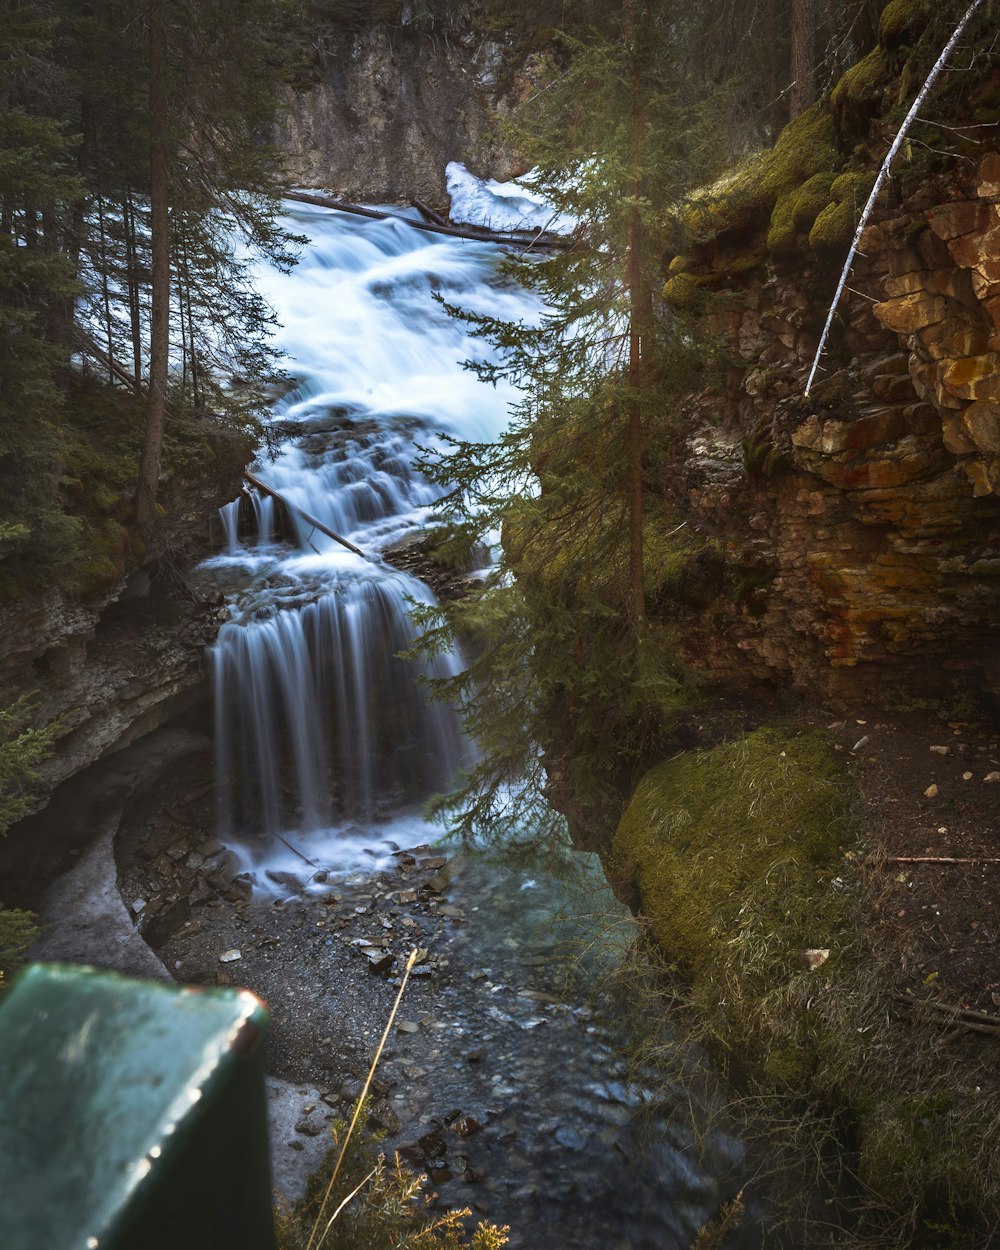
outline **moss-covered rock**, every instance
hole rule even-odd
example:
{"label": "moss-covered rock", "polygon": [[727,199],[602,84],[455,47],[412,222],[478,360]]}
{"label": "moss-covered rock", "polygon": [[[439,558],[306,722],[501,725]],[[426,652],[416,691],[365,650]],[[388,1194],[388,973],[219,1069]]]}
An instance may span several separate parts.
{"label": "moss-covered rock", "polygon": [[698,293],[698,283],[689,275],[685,273],[675,273],[664,285],[662,289],[662,298],[671,306],[678,309],[687,310],[693,307]]}
{"label": "moss-covered rock", "polygon": [[880,18],[878,34],[878,39],[881,46],[888,49],[912,40],[926,26],[929,16],[929,9],[924,0],[889,0]]}
{"label": "moss-covered rock", "polygon": [[775,203],[784,193],[795,190],[816,173],[833,168],[836,160],[833,120],[828,107],[822,102],[817,102],[783,129],[773,149],[752,159],[731,174],[692,196],[685,207],[683,224],[693,239],[707,240],[729,230],[746,230],[766,221]]}
{"label": "moss-covered rock", "polygon": [[797,234],[794,217],[794,211],[798,193],[792,188],[779,197],[772,213],[766,241],[768,250],[773,254],[789,254],[796,249]]}
{"label": "moss-covered rock", "polygon": [[878,47],[847,70],[834,88],[831,97],[831,103],[841,122],[842,126],[846,128],[860,117],[876,111],[887,83],[891,80],[891,70],[885,49]]}
{"label": "moss-covered rock", "polygon": [[764,728],[708,751],[688,752],[654,768],[640,782],[621,821],[613,845],[614,872],[635,882],[659,945],[695,976],[710,975],[730,959],[749,927],[768,930],[765,976],[798,976],[800,951],[809,947],[830,947],[842,922],[842,897],[829,887],[845,841],[851,840],[851,782],[826,741],[814,733],[791,737]]}
{"label": "moss-covered rock", "polygon": [[835,181],[833,170],[819,172],[805,181],[795,194],[792,209],[792,218],[796,230],[804,232],[810,229],[816,218],[831,198],[831,188]]}

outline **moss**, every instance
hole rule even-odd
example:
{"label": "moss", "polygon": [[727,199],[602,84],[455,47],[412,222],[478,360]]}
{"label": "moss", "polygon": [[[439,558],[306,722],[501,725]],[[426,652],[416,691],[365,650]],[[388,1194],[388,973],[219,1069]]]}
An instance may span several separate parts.
{"label": "moss", "polygon": [[800,187],[795,195],[792,210],[792,217],[796,230],[805,232],[809,230],[820,212],[831,199],[831,188],[835,181],[833,171],[821,171],[810,178]]}
{"label": "moss", "polygon": [[848,203],[860,212],[869,196],[875,180],[875,174],[868,170],[848,170],[837,176],[831,184],[830,193],[833,200],[838,203]]}
{"label": "moss", "polygon": [[750,926],[767,929],[769,953],[765,977],[799,975],[798,953],[808,947],[831,945],[842,918],[840,897],[829,885],[844,840],[850,837],[850,782],[827,742],[817,734],[788,737],[765,728],[708,751],[685,753],[652,770],[640,782],[621,821],[612,846],[616,873],[635,879],[660,946],[697,977],[709,975],[734,957]]}
{"label": "moss", "polygon": [[831,94],[831,102],[836,112],[842,117],[871,111],[876,105],[891,75],[889,63],[884,49],[878,47],[844,73]]}
{"label": "moss", "polygon": [[819,215],[809,233],[808,240],[810,247],[817,251],[842,252],[849,246],[856,228],[856,215],[853,207],[845,203],[830,203]]}
{"label": "moss", "polygon": [[691,263],[690,258],[684,255],[675,255],[668,265],[668,272],[672,274],[677,274],[683,272],[690,267]]}
{"label": "moss", "polygon": [[929,16],[927,5],[921,0],[889,0],[880,18],[878,34],[878,41],[883,48],[892,48],[902,43],[911,41],[926,26]]}
{"label": "moss", "polygon": [[698,282],[689,275],[682,273],[677,273],[665,283],[662,289],[662,298],[673,307],[678,309],[687,310],[694,306],[698,292]]}
{"label": "moss", "polygon": [[729,230],[741,231],[752,228],[767,218],[779,196],[796,188],[815,174],[833,167],[836,159],[835,138],[832,114],[824,102],[819,101],[783,129],[773,149],[748,162],[710,187],[700,191],[689,199],[682,214],[682,223],[693,239],[705,241]]}
{"label": "moss", "polygon": [[874,182],[874,175],[868,171],[847,171],[835,178],[830,187],[831,201],[816,217],[808,236],[809,245],[818,252],[844,252],[850,244]]}
{"label": "moss", "polygon": [[793,189],[786,192],[778,198],[772,214],[766,242],[768,250],[774,254],[788,254],[795,250],[797,237],[794,219],[794,209],[797,199],[797,192]]}

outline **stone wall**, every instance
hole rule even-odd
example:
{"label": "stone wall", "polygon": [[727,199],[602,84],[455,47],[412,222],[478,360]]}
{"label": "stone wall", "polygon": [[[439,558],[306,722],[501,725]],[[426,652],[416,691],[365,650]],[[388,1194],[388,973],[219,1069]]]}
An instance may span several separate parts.
{"label": "stone wall", "polygon": [[689,400],[687,455],[681,469],[683,504],[706,532],[721,537],[726,561],[725,593],[686,625],[688,662],[734,686],[755,680],[848,704],[861,698],[943,698],[967,690],[1000,693],[1000,217],[1000,156],[992,152],[978,163],[972,180],[927,188],[920,201],[888,211],[865,231],[823,370],[809,400],[803,389],[840,259],[807,259],[797,274],[770,262],[734,274],[731,248],[718,243],[701,254],[702,269],[714,273],[715,294],[704,298],[701,319],[734,361],[724,388]]}
{"label": "stone wall", "polygon": [[290,182],[296,185],[329,188],[350,201],[405,202],[414,196],[446,206],[445,165],[454,159],[467,163],[479,176],[506,179],[524,170],[494,123],[494,109],[505,113],[529,87],[532,67],[510,65],[515,55],[506,43],[475,32],[430,35],[412,28],[375,25],[338,35],[324,52],[313,84],[288,94],[276,141],[285,155]]}

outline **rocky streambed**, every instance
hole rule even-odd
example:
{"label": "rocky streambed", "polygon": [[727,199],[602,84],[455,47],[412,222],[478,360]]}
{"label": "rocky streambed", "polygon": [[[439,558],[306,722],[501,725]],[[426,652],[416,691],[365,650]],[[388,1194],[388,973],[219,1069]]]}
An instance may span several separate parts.
{"label": "rocky streambed", "polygon": [[[687,1248],[698,1229],[746,1181],[747,1160],[737,1142],[715,1130],[698,1146],[686,1092],[661,1088],[630,1069],[625,1031],[614,1019],[622,1005],[600,989],[606,958],[634,935],[629,921],[584,857],[573,857],[573,883],[422,844],[397,848],[354,872],[336,874],[302,863],[301,871],[251,880],[238,858],[214,837],[207,754],[182,763],[125,816],[117,840],[118,886],[135,926],[175,978],[189,984],[238,984],[258,992],[271,1006],[269,1058],[277,1182],[294,1195],[328,1148],[331,1123],[349,1115],[388,1017],[406,958],[416,948],[417,961],[374,1087],[371,1125],[385,1134],[384,1147],[427,1175],[435,1205],[470,1206],[475,1215],[510,1225],[513,1247],[545,1240],[552,1246]],[[736,1244],[754,1246],[758,1234],[748,1229]]]}

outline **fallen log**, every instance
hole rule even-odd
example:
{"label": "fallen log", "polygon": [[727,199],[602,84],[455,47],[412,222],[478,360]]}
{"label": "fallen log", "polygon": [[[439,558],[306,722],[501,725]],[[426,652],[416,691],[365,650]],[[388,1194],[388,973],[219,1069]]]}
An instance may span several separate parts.
{"label": "fallen log", "polygon": [[417,209],[427,221],[440,226],[446,226],[449,224],[447,220],[439,214],[423,201],[417,198],[412,198],[410,201],[411,205]]}
{"label": "fallen log", "polygon": [[892,856],[887,858],[886,862],[897,864],[996,864],[1000,863],[1000,858],[966,857],[931,856]]}
{"label": "fallen log", "polygon": [[76,337],[80,350],[88,354],[108,368],[112,375],[135,392],[139,391],[140,387],[134,376],[125,370],[77,326]]}
{"label": "fallen log", "polygon": [[345,538],[335,532],[300,506],[289,500],[283,495],[269,486],[253,474],[249,469],[245,469],[244,474],[246,481],[265,494],[276,500],[289,510],[296,512],[313,527],[354,553],[371,562],[376,563],[372,557]]}
{"label": "fallen log", "polygon": [[404,217],[399,214],[370,208],[338,200],[332,197],[289,191],[284,193],[286,199],[378,220],[398,220],[415,229],[448,236],[504,245],[524,245],[526,249],[532,247],[563,249],[572,247],[574,240],[569,237],[541,231],[517,231],[499,232],[477,227],[461,227]]}
{"label": "fallen log", "polygon": [[894,998],[897,1003],[917,1012],[924,1012],[941,1024],[961,1028],[983,1035],[1000,1037],[1000,1017],[976,1010],[956,1007],[934,1000],[923,1000],[898,993]]}

